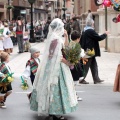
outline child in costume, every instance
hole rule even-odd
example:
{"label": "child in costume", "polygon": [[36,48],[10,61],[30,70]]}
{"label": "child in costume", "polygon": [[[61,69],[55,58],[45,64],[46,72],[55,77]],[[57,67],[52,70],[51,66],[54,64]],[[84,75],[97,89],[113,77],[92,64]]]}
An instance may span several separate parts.
{"label": "child in costume", "polygon": [[[33,86],[34,79],[37,71],[38,66],[40,62],[39,55],[40,57],[40,50],[34,47],[31,47],[30,50],[31,56],[29,60],[27,61],[25,70],[24,71],[22,75],[22,78],[27,81],[30,77],[30,79]],[[28,94],[28,98],[30,98],[31,94],[32,93]]]}
{"label": "child in costume", "polygon": [[[0,93],[0,107],[3,108],[4,107],[4,103],[1,103],[4,101],[4,97],[3,94]],[[0,81],[4,78],[4,74],[0,72]]]}
{"label": "child in costume", "polygon": [[[70,69],[72,76],[75,84],[76,86],[77,82],[79,82],[79,80],[82,76],[83,78],[83,70],[82,65],[82,61],[83,60],[79,61],[80,62],[76,64],[73,69]],[[79,44],[80,39],[81,35],[78,31],[74,30],[71,34],[71,40],[73,41],[70,41],[69,46],[73,47],[77,44]],[[80,49],[81,53],[80,51],[80,59],[85,56],[84,50],[81,48]],[[77,96],[78,101],[81,101],[83,99]]]}
{"label": "child in costume", "polygon": [[[0,65],[0,69],[1,75],[0,75],[3,79],[5,76],[3,75],[7,74],[11,74],[12,72],[10,69],[9,65],[8,67],[9,58],[9,54],[6,52],[2,52],[0,55],[1,62]],[[6,108],[5,102],[7,97],[12,93],[12,87],[10,82],[6,87],[6,88],[5,90],[3,86],[0,86],[0,96],[4,96],[2,97],[3,99],[4,100],[0,101],[0,107],[2,108]]]}

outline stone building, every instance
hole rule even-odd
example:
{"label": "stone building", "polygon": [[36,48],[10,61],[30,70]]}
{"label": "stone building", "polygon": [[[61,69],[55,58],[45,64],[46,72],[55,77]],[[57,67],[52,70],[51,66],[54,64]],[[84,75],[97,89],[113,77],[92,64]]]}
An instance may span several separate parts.
{"label": "stone building", "polygon": [[[105,30],[105,10],[104,6],[97,7],[94,3],[94,0],[75,0],[74,3],[75,1],[74,5],[75,4],[74,10],[74,14],[78,16],[79,14],[81,26],[82,30],[83,29],[85,25],[85,21],[87,14],[87,10],[89,9],[91,10],[93,15],[95,15],[95,27],[96,31],[100,34],[104,32]],[[120,44],[120,23],[115,23],[111,20],[118,15],[116,14],[119,14],[119,12],[116,12],[112,7],[108,7],[110,8],[107,8],[107,19],[108,17],[107,22],[108,28],[107,28],[110,32],[109,36],[108,34],[108,39],[105,40],[100,42],[100,46],[103,47],[105,47],[106,50],[110,52],[120,52],[120,46],[119,48]]]}
{"label": "stone building", "polygon": [[78,15],[80,19],[81,30],[82,28],[82,31],[85,25],[86,18],[88,13],[88,10],[91,10],[93,15],[94,15],[95,19],[94,17],[95,24],[95,28],[98,33],[99,31],[99,26],[98,25],[99,21],[99,17],[97,11],[98,7],[95,5],[94,0],[75,0],[74,3],[75,4],[74,7],[75,5],[74,9],[74,13],[77,17]]}
{"label": "stone building", "polygon": [[[48,18],[48,17],[52,19],[56,17],[63,18],[63,11],[62,9],[64,5],[64,1],[65,1],[65,7],[67,8],[66,13],[67,18],[71,18],[71,17],[73,13],[74,4],[73,0],[40,0],[36,0],[33,6],[34,7],[33,12],[33,19],[36,20],[42,19],[44,20]],[[28,0],[0,0],[0,19],[10,19],[10,21],[13,17],[14,19],[18,18],[16,17],[21,15],[22,16],[27,20],[31,19],[30,18],[30,3],[29,5]],[[6,6],[7,6],[10,5],[14,7],[13,9],[7,9]]]}
{"label": "stone building", "polygon": [[5,0],[0,0],[0,20],[2,20],[6,18],[7,11],[6,8],[6,3],[9,1]]}

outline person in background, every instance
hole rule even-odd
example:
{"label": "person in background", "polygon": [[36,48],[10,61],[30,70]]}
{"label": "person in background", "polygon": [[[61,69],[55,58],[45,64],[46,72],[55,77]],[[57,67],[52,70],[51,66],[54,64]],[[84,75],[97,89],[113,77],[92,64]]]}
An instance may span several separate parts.
{"label": "person in background", "polygon": [[103,40],[108,36],[106,35],[110,32],[106,31],[105,30],[104,34],[100,35],[99,36],[97,32],[96,34],[96,30],[95,32],[93,25],[94,27],[94,21],[91,19],[87,19],[86,21],[86,25],[82,34],[80,42],[82,48],[86,51],[87,51],[87,49],[94,51],[94,55],[92,57],[88,58],[88,60],[86,64],[87,65],[84,65],[85,74],[84,75],[84,79],[79,82],[79,83],[83,84],[87,84],[89,83],[85,81],[85,79],[87,75],[89,69],[90,67],[92,75],[94,83],[95,84],[101,83],[105,80],[101,80],[99,77],[98,71],[98,67],[96,59],[96,57],[101,56],[100,52],[99,41]]}
{"label": "person in background", "polygon": [[4,23],[4,29],[3,33],[4,39],[3,41],[4,51],[8,53],[9,54],[13,52],[13,43],[10,36],[11,32],[8,27],[8,23]]}
{"label": "person in background", "polygon": [[3,40],[4,40],[3,35],[4,27],[2,23],[2,21],[0,21],[0,54],[3,50],[4,52]]}
{"label": "person in background", "polygon": [[49,32],[49,25],[51,21],[49,20],[48,20],[45,25],[43,30],[44,36],[44,38],[47,38],[48,30]]}
{"label": "person in background", "polygon": [[15,27],[14,29],[15,26],[12,20],[9,26],[9,30],[11,31],[10,36],[13,43],[13,45],[17,45],[16,32],[14,31]]}
{"label": "person in background", "polygon": [[[33,85],[35,77],[38,67],[38,66],[40,62],[39,55],[40,57],[40,50],[38,48],[32,47],[31,47],[29,51],[30,51],[31,55],[29,60],[27,61],[25,69],[23,73],[22,74],[23,79],[27,81],[30,79],[28,78],[30,78],[32,85]],[[31,93],[29,94],[27,94],[29,99],[30,99],[31,95]]]}
{"label": "person in background", "polygon": [[80,34],[81,32],[80,24],[76,17],[73,17],[72,20],[71,28],[74,30],[72,31],[77,30]]}
{"label": "person in background", "polygon": [[88,10],[88,14],[86,19],[93,19],[93,14],[92,16],[91,10]]}
{"label": "person in background", "polygon": [[[70,69],[70,70],[72,74],[75,85],[76,86],[79,81],[80,78],[83,77],[82,68],[81,66],[81,62],[79,61],[80,62],[76,64],[73,69]],[[70,45],[72,48],[76,45],[74,44],[79,44],[80,39],[81,35],[78,31],[74,30],[71,34],[71,40],[73,40],[69,43],[69,47]],[[83,52],[81,48],[80,50],[81,51],[80,54],[80,59],[85,56],[85,52],[83,55],[84,49]],[[77,100],[80,101],[83,99],[77,96]]]}
{"label": "person in background", "polygon": [[71,28],[70,19],[68,19],[65,25],[65,27],[64,27],[68,34],[68,39],[70,40]]}
{"label": "person in background", "polygon": [[29,33],[27,29],[25,29],[25,31],[23,33],[23,40],[24,48],[24,52],[28,52],[30,48],[29,35]]}
{"label": "person in background", "polygon": [[19,16],[18,16],[16,24],[16,34],[18,45],[19,52],[17,53],[23,53],[24,52],[23,39],[23,31],[24,25],[22,21],[22,18]]}

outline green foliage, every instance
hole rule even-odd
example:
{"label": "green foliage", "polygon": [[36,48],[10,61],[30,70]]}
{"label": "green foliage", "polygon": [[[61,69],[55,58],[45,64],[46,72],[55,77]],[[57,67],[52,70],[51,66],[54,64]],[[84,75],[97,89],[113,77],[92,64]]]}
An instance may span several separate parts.
{"label": "green foliage", "polygon": [[67,46],[64,50],[65,56],[66,54],[66,58],[71,64],[75,64],[74,65],[78,63],[80,59],[81,47],[79,43],[77,43],[72,46]]}

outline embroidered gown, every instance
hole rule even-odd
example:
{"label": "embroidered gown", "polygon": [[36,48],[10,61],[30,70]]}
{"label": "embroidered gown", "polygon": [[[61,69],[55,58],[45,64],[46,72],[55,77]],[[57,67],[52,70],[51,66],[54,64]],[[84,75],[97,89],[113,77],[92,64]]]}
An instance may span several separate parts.
{"label": "embroidered gown", "polygon": [[[65,64],[61,62],[59,68],[59,74],[57,78],[54,77],[53,79],[58,79],[58,83],[55,85],[53,85],[51,84],[49,93],[47,94],[50,94],[48,99],[49,103],[48,110],[46,113],[46,109],[45,109],[47,105],[46,100],[47,102],[46,97],[48,96],[43,97],[42,100],[43,101],[37,101],[37,94],[39,94],[39,92],[37,93],[36,89],[33,89],[32,95],[31,98],[30,106],[31,110],[36,111],[40,111],[40,116],[41,114],[46,115],[50,115],[48,114],[55,115],[60,115],[70,113],[76,111],[77,105],[78,104],[75,90],[73,80],[69,67]],[[45,68],[46,74],[45,72],[43,80],[46,80],[46,78],[51,69],[51,67],[50,66],[52,61],[50,60],[48,60]],[[45,103],[42,105],[42,109],[39,105],[39,102]],[[44,92],[45,95],[46,93],[46,91],[42,91]],[[48,83],[43,82],[45,83],[43,85]],[[61,50],[61,54],[62,56],[62,52]],[[42,89],[40,88],[39,88],[40,90]],[[51,71],[54,72],[56,71]],[[39,70],[38,71],[39,73]]]}

